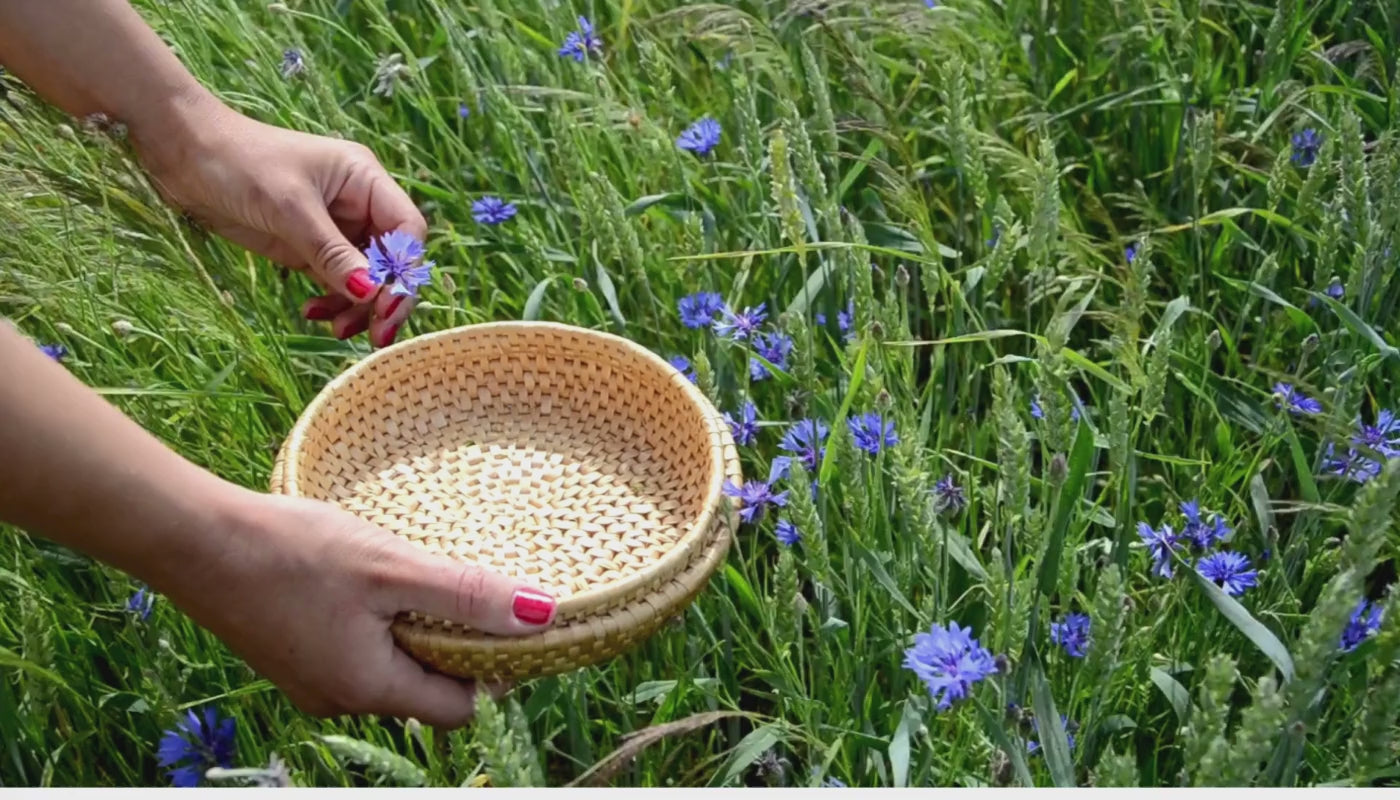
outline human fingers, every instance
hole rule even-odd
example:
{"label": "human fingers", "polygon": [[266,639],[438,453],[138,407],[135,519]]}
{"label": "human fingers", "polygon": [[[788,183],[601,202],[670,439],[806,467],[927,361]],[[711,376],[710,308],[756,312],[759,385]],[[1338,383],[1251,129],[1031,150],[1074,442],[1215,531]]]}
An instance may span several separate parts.
{"label": "human fingers", "polygon": [[395,559],[380,584],[384,589],[379,598],[379,612],[389,615],[412,611],[465,625],[487,633],[506,636],[534,633],[549,627],[553,622],[557,606],[556,599],[536,586],[479,566],[431,554],[405,542],[403,558]]}

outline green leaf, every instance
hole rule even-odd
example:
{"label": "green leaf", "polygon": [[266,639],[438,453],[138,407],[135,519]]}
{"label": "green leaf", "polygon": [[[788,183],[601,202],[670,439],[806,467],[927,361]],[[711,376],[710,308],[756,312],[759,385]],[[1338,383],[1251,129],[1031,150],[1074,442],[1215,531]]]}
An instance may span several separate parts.
{"label": "green leaf", "polygon": [[918,612],[910,602],[903,596],[894,580],[879,561],[875,554],[858,543],[852,542],[851,544],[860,560],[868,567],[876,582],[886,590],[892,599],[912,615],[918,616]]}
{"label": "green leaf", "polygon": [[1048,682],[1038,661],[1033,659],[1030,664],[1032,700],[1041,752],[1045,755],[1052,779],[1057,787],[1072,787],[1076,785],[1074,767],[1066,732],[1054,702]]}
{"label": "green leaf", "polygon": [[1386,342],[1383,337],[1347,306],[1338,302],[1328,295],[1314,291],[1309,291],[1310,295],[1327,305],[1342,321],[1352,332],[1366,339],[1386,357],[1395,358],[1400,358],[1400,351]]}
{"label": "green leaf", "polygon": [[888,750],[892,774],[892,781],[894,788],[905,788],[908,784],[910,753],[910,740],[912,732],[918,729],[920,721],[913,699],[906,699],[900,721],[893,736]]}
{"label": "green leaf", "polygon": [[1321,498],[1309,463],[1302,449],[1301,443],[1297,436],[1295,431],[1290,428],[1288,434],[1288,440],[1296,476],[1299,482],[1300,490],[1303,500],[1310,503],[1319,503]]}
{"label": "green leaf", "polygon": [[1251,615],[1249,611],[1214,583],[1203,576],[1195,569],[1188,570],[1194,581],[1226,618],[1250,640],[1267,657],[1276,665],[1281,672],[1284,684],[1293,680],[1295,674],[1293,661],[1287,649],[1271,631]]}
{"label": "green leaf", "polygon": [[1256,473],[1250,481],[1250,492],[1251,500],[1259,525],[1261,539],[1267,538],[1268,533],[1274,526],[1274,519],[1267,490],[1261,474]]}
{"label": "green leaf", "polygon": [[669,204],[676,200],[682,200],[685,196],[679,193],[669,192],[670,193],[653,194],[642,197],[625,207],[624,211],[625,215],[630,216],[639,214],[651,207],[658,204]]}
{"label": "green leaf", "polygon": [[610,276],[594,252],[595,259],[597,282],[599,289],[607,302],[613,316],[620,325],[626,325],[626,321],[621,311],[615,288]]}
{"label": "green leaf", "polygon": [[731,754],[723,770],[716,773],[716,778],[711,781],[710,786],[717,787],[729,784],[783,738],[781,729],[775,725],[770,724],[758,727],[742,739]]}
{"label": "green leaf", "polygon": [[[858,391],[863,382],[866,370],[866,362],[871,341],[867,338],[863,343],[858,353],[852,372],[851,382],[833,424],[841,424],[846,419]],[[835,448],[827,447],[819,470],[819,485],[823,487],[829,485],[830,477],[836,466],[834,456]]]}
{"label": "green leaf", "polygon": [[1026,762],[1024,748],[1013,744],[1006,733],[1004,725],[999,718],[992,715],[980,702],[976,702],[976,706],[983,723],[984,731],[995,744],[1006,754],[1012,765],[1014,774],[1022,786],[1029,788],[1034,788],[1035,784]]}
{"label": "green leaf", "polygon": [[762,608],[751,586],[739,571],[732,564],[726,564],[724,568],[724,574],[727,581],[734,590],[738,597],[739,603],[743,610],[757,619],[763,619]]}
{"label": "green leaf", "polygon": [[540,308],[547,289],[556,276],[547,276],[536,285],[527,299],[523,313],[523,321],[534,321],[539,319]]}
{"label": "green leaf", "polygon": [[1284,308],[1296,324],[1304,324],[1316,328],[1316,322],[1306,312],[1285,300],[1270,289],[1250,280],[1246,285],[1249,292]]}
{"label": "green leaf", "polygon": [[1038,589],[1041,596],[1048,597],[1053,593],[1058,582],[1060,562],[1073,512],[1078,508],[1089,468],[1095,451],[1093,434],[1088,425],[1079,425],[1069,460],[1067,477],[1055,499],[1051,533],[1044,549],[1038,579]]}
{"label": "green leaf", "polygon": [[938,523],[938,532],[942,537],[949,549],[949,555],[971,575],[981,580],[986,580],[989,576],[966,538],[960,533]]}
{"label": "green leaf", "polygon": [[1157,667],[1151,667],[1149,675],[1151,680],[1162,692],[1174,710],[1179,721],[1183,722],[1188,718],[1191,704],[1189,694],[1185,688],[1172,676]]}

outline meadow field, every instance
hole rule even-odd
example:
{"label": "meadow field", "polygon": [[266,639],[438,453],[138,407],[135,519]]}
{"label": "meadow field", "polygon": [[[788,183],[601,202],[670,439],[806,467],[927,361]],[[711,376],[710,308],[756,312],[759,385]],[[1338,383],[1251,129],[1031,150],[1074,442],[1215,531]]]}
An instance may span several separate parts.
{"label": "meadow field", "polygon": [[[638,649],[604,665],[523,684],[462,731],[437,732],[410,720],[309,718],[177,609],[118,571],[9,527],[0,542],[0,785],[165,785],[192,763],[201,784],[329,786],[1396,786],[1400,771],[1400,610],[1397,606],[1400,336],[1394,331],[1400,283],[1400,11],[1380,0],[741,0],[731,3],[660,0],[140,0],[136,5],[194,73],[230,105],[262,121],[367,144],[429,218],[433,278],[401,338],[481,321],[547,319],[619,333],[674,361],[730,416],[748,483],[738,495],[746,517],[728,561],[691,609]],[[266,488],[275,452],[302,409],[325,383],[370,350],[297,315],[313,284],[206,233],[162,202],[130,154],[120,126],[64,117],[10,75],[0,75],[0,312],[80,378],[186,457],[241,485]],[[214,723],[196,761],[168,764],[191,714]]]}

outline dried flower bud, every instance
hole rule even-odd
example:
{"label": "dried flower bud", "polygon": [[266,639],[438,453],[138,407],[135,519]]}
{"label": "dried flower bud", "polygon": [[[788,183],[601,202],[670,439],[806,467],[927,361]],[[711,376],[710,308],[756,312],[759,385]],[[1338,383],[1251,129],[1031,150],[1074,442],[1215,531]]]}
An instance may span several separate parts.
{"label": "dried flower bud", "polygon": [[1304,354],[1309,354],[1315,351],[1319,345],[1320,341],[1318,334],[1314,332],[1309,334],[1301,343],[1302,350]]}
{"label": "dried flower bud", "polygon": [[111,327],[114,334],[119,338],[125,338],[133,332],[134,326],[128,321],[119,319],[112,322]]}
{"label": "dried flower bud", "polygon": [[877,408],[882,411],[888,411],[892,406],[892,398],[889,392],[882,388],[877,394],[874,402]]}
{"label": "dried flower bud", "polygon": [[1211,351],[1218,349],[1222,343],[1222,337],[1218,329],[1212,329],[1206,340],[1206,346]]}
{"label": "dried flower bud", "polygon": [[1056,452],[1052,458],[1048,468],[1050,480],[1057,485],[1063,483],[1067,476],[1067,460],[1064,454]]}
{"label": "dried flower bud", "polygon": [[897,286],[904,288],[908,286],[910,282],[910,275],[906,266],[901,263],[897,268],[895,275],[895,281]]}
{"label": "dried flower bud", "polygon": [[588,292],[590,287],[586,279],[579,277],[575,277],[573,280],[573,287],[575,291],[582,292]]}

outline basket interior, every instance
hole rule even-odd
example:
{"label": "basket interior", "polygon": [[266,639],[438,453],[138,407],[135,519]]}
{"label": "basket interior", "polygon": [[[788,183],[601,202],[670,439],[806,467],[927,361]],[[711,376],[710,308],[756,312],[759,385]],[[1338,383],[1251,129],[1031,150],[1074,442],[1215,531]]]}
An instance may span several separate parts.
{"label": "basket interior", "polygon": [[596,590],[652,565],[697,525],[716,477],[711,432],[702,411],[691,402],[682,376],[625,344],[567,330],[508,327],[413,340],[414,346],[387,352],[370,368],[351,372],[308,423],[295,458],[299,494],[331,502],[431,550],[474,562],[533,582],[561,598]]}

